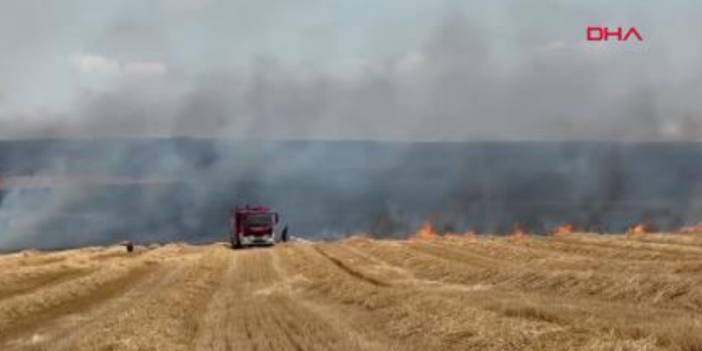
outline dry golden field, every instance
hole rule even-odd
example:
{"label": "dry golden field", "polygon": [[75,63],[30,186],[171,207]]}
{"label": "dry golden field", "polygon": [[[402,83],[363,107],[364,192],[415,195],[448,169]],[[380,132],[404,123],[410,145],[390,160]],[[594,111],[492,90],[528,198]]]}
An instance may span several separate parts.
{"label": "dry golden field", "polygon": [[0,256],[0,350],[576,350],[702,350],[702,235],[677,235],[603,236],[572,234],[553,237],[520,236],[507,238],[464,236],[396,241],[357,238],[331,243],[291,243],[270,248],[233,251],[223,244],[200,246],[173,244],[156,247],[139,247],[130,255],[120,246],[49,252],[27,251]]}

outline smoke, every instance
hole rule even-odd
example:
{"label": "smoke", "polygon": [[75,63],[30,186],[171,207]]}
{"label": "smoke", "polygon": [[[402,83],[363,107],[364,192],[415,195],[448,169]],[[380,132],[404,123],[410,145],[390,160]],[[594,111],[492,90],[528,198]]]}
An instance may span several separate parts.
{"label": "smoke", "polygon": [[[698,14],[698,7],[677,3],[664,12],[643,6],[631,11],[624,3],[608,9],[550,1],[528,6],[513,1],[465,10],[457,3],[424,11],[415,3],[419,16],[388,20],[316,3],[313,10],[268,1],[242,9],[232,2],[189,1],[106,8],[116,14],[80,44],[71,41],[88,27],[57,26],[54,34],[40,23],[56,24],[61,18],[45,18],[28,3],[13,10],[32,15],[26,40],[16,37],[0,41],[12,55],[0,70],[0,138],[34,140],[3,143],[0,176],[92,177],[97,180],[117,176],[149,183],[76,184],[58,188],[2,189],[0,208],[0,248],[47,247],[110,242],[119,239],[156,240],[206,240],[225,237],[227,208],[247,202],[271,205],[280,210],[297,233],[314,237],[369,231],[388,235],[409,231],[429,216],[446,226],[505,232],[517,221],[538,231],[568,220],[582,226],[619,230],[634,222],[651,220],[666,228],[695,219],[698,206],[697,168],[682,161],[697,158],[700,150],[685,144],[662,144],[658,150],[642,144],[618,145],[611,142],[697,141],[702,135],[698,97],[702,92],[697,41],[679,30],[685,24],[697,29],[696,16],[676,18],[676,26],[669,25],[672,13]],[[646,40],[642,43],[585,43],[587,24],[636,25]],[[66,50],[62,73],[37,58]],[[352,27],[336,23],[341,13],[351,16]],[[46,80],[46,92],[35,85]]]}
{"label": "smoke", "polygon": [[[420,50],[378,63],[359,63],[356,74],[348,77],[286,66],[275,58],[261,57],[254,59],[247,71],[221,70],[194,76],[126,78],[110,90],[84,93],[67,123],[45,136],[99,137],[172,136],[243,138],[275,140],[284,139],[422,141],[548,140],[559,141],[687,141],[700,139],[699,106],[693,101],[702,88],[698,81],[687,81],[671,85],[664,80],[640,78],[648,67],[636,59],[637,50],[604,58],[573,48],[559,48],[529,55],[511,67],[502,67],[474,36],[481,31],[468,29],[464,19],[454,18],[440,27]],[[620,71],[625,61],[627,70]]]}
{"label": "smoke", "polygon": [[474,230],[493,233],[509,233],[516,222],[533,232],[546,232],[563,223],[573,223],[577,228],[618,233],[642,221],[665,231],[699,221],[699,180],[702,173],[702,149],[698,144],[672,143],[562,143],[545,142],[416,143],[350,141],[344,142],[261,142],[196,139],[105,139],[92,141],[42,140],[0,143],[0,162],[3,174],[23,175],[19,178],[6,177],[0,197],[0,247],[5,250],[30,247],[46,248],[109,243],[127,239],[139,242],[182,240],[196,242],[227,239],[227,213],[233,205],[264,204],[277,209],[294,234],[309,238],[332,238],[363,232],[385,237],[403,237],[429,218],[442,230]]}
{"label": "smoke", "polygon": [[[698,62],[700,58],[694,42],[685,42],[687,34],[667,25],[667,13],[641,7],[633,18],[621,5],[611,8],[551,3],[530,8],[508,1],[490,10],[477,8],[472,14],[458,5],[428,12],[427,19],[417,20],[412,39],[400,36],[402,44],[388,45],[398,29],[377,33],[370,24],[360,41],[369,43],[348,57],[318,54],[315,49],[329,44],[319,35],[307,40],[296,38],[305,50],[299,59],[291,59],[281,38],[289,18],[280,19],[279,32],[269,28],[253,38],[238,31],[241,25],[224,26],[225,21],[217,16],[209,19],[214,24],[192,23],[218,32],[204,42],[218,47],[230,37],[231,43],[219,55],[203,49],[201,58],[186,60],[172,51],[186,50],[170,39],[168,31],[180,17],[179,6],[195,11],[194,22],[220,11],[234,15],[235,6],[218,2],[172,5],[161,17],[127,12],[100,30],[96,42],[71,55],[73,85],[65,90],[78,92],[68,105],[57,111],[0,110],[3,137],[165,137],[176,136],[274,139],[436,141],[516,140],[687,141],[699,139],[701,129],[696,98],[702,91]],[[586,26],[599,23],[636,25],[646,39],[643,43],[631,42],[592,43],[584,41]],[[262,50],[246,50],[249,56],[233,57],[229,47],[244,39],[257,40]],[[268,9],[302,12],[276,3],[246,10],[273,23],[278,15],[264,15]],[[342,41],[348,34],[341,29],[328,35]],[[695,12],[680,3],[668,11]],[[315,29],[314,20],[304,17],[308,26]]]}

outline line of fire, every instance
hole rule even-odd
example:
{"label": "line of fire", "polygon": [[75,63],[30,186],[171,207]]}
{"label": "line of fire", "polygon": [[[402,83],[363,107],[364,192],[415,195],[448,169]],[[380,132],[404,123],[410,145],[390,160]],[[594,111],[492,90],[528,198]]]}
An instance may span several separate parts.
{"label": "line of fire", "polygon": [[[1,170],[0,199],[3,205],[0,221],[4,231],[22,230],[22,236],[49,247],[78,244],[103,244],[114,239],[207,241],[216,240],[229,230],[227,219],[233,207],[246,204],[264,205],[281,214],[292,234],[303,233],[312,238],[337,238],[362,232],[398,239],[423,227],[425,219],[439,234],[464,233],[510,234],[517,232],[548,234],[576,231],[601,233],[698,231],[702,215],[702,147],[694,144],[508,143],[444,143],[416,144],[376,143],[286,143],[269,145],[267,153],[256,153],[237,144],[218,149],[215,157],[211,140],[163,145],[159,142],[132,147],[125,142],[101,149],[74,140],[62,150],[53,143],[35,153],[30,168]],[[159,150],[181,149],[179,169],[148,169],[149,162],[100,168],[100,160],[112,152],[119,152],[125,161],[147,155],[160,160]],[[1,158],[18,158],[28,154],[21,146],[5,147]],[[61,162],[69,170],[57,175],[40,172],[53,162]],[[295,163],[304,158],[316,167],[304,168]],[[246,159],[246,173],[235,167]]]}

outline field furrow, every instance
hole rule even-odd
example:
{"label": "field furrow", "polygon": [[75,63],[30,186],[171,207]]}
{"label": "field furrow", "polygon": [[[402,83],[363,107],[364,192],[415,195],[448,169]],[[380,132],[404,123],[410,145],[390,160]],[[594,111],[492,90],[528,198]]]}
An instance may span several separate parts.
{"label": "field furrow", "polygon": [[388,241],[359,237],[336,242],[301,242],[266,248],[232,250],[223,244],[199,245],[171,244],[159,247],[139,247],[131,254],[118,247],[77,249],[58,252],[26,252],[0,256],[0,349],[5,350],[354,350],[681,350],[702,350],[702,253],[699,238],[691,235],[603,236],[574,234],[562,237],[454,237],[426,240]]}

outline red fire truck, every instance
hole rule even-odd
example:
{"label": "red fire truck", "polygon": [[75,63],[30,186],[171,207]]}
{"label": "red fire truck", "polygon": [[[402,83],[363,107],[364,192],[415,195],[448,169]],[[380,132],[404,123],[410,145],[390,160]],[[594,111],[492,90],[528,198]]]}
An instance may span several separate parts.
{"label": "red fire truck", "polygon": [[245,246],[260,245],[273,245],[277,242],[283,242],[288,241],[287,226],[279,230],[279,225],[280,219],[278,213],[266,207],[252,207],[248,206],[242,207],[238,207],[232,210],[229,221],[230,223],[230,239],[233,248],[240,248]]}

